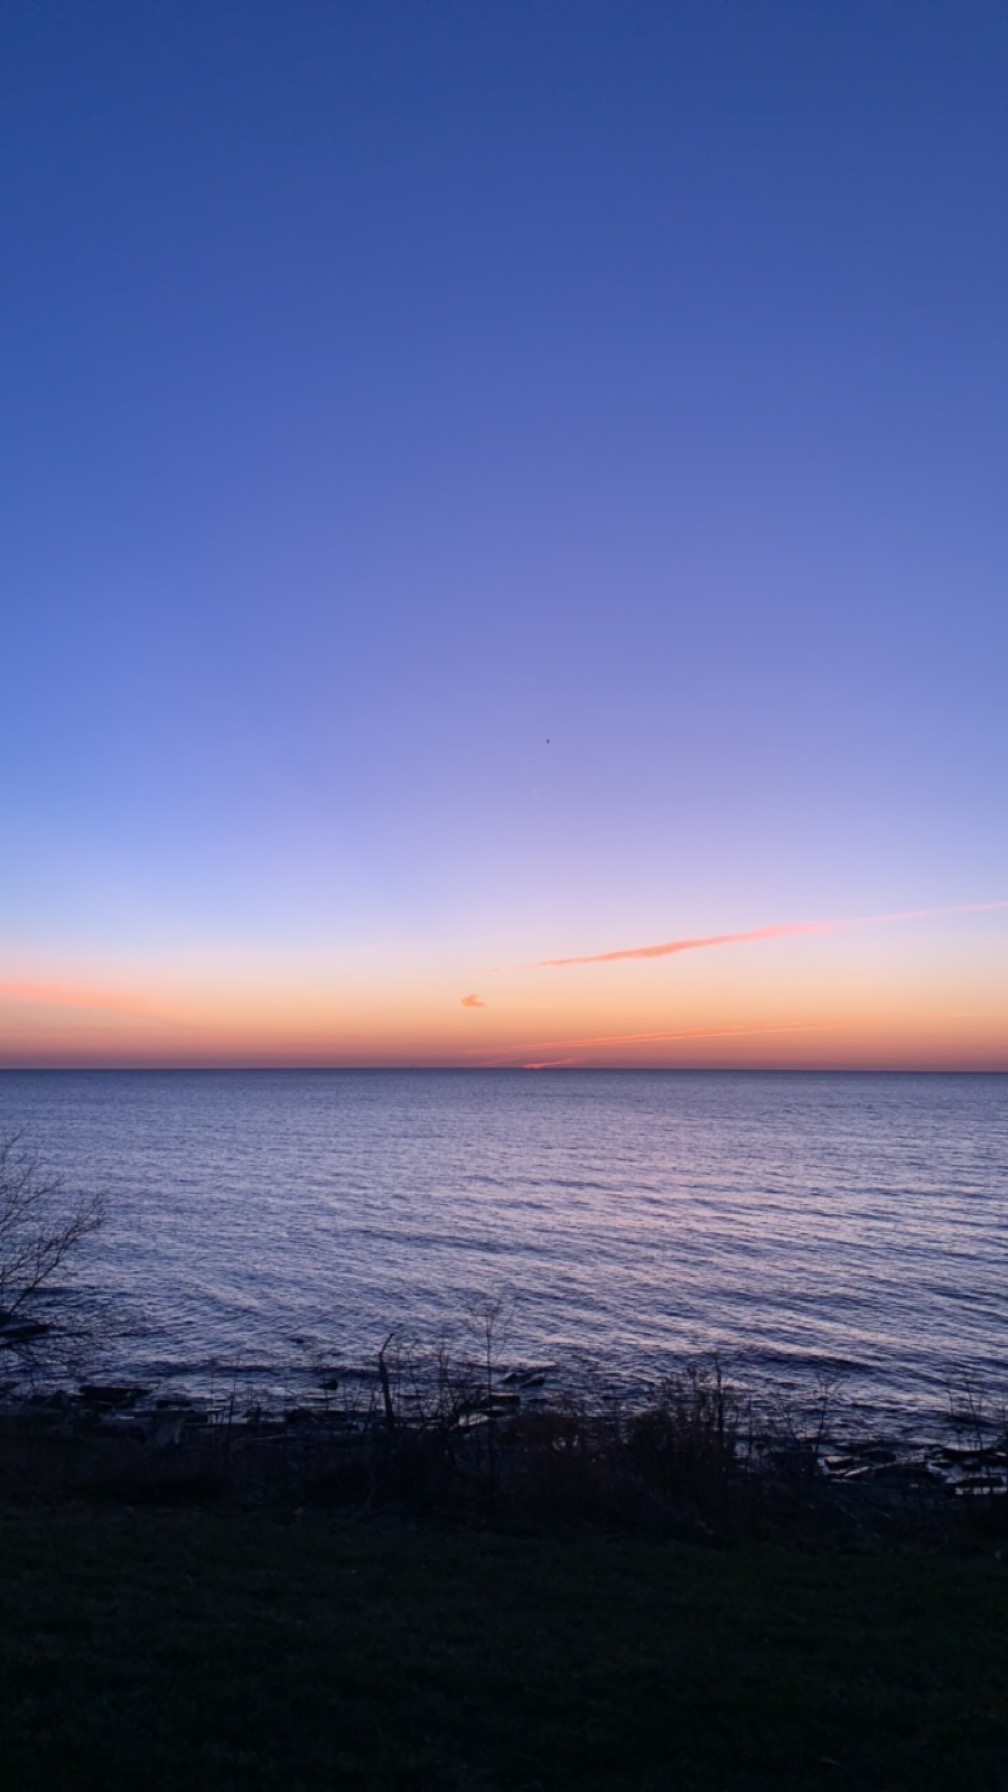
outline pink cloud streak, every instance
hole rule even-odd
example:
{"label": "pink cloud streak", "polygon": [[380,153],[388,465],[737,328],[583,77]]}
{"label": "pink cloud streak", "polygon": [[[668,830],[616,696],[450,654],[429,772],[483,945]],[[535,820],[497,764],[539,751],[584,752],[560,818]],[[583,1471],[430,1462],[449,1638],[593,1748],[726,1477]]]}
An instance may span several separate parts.
{"label": "pink cloud streak", "polygon": [[[768,1023],[762,1022],[600,1035],[548,1041],[533,1041],[527,1049],[539,1051],[582,1049],[603,1046],[784,1033],[841,1032],[855,1030],[860,1023],[857,1017],[846,1016],[814,1020],[792,1020]],[[992,1009],[969,1009],[936,1012],[928,1017],[932,1022],[946,1023],[956,1021],[998,1018],[997,1011]],[[558,1060],[562,1064],[579,1062],[575,1059]]]}
{"label": "pink cloud streak", "polygon": [[576,1047],[585,1048],[601,1046],[714,1038],[761,1034],[849,1030],[857,1024],[853,1019],[835,1019],[758,1023],[603,1035],[553,1041],[534,1041],[531,1049],[546,1050]]}
{"label": "pink cloud streak", "polygon": [[741,932],[676,939],[639,947],[614,950],[596,954],[537,961],[535,968],[560,968],[636,960],[658,959],[690,951],[804,935],[821,935],[842,932],[849,928],[1003,910],[1008,908],[1008,899],[989,902],[882,914],[833,920],[786,923]]}

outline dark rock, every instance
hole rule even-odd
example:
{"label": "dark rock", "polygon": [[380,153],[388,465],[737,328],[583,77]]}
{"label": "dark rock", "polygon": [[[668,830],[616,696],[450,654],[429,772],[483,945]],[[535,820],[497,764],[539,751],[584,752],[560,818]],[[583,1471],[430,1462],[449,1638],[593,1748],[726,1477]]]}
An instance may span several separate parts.
{"label": "dark rock", "polygon": [[116,1385],[82,1384],[80,1391],[81,1402],[87,1407],[97,1411],[111,1411],[124,1410],[134,1406],[150,1392],[149,1388],[136,1385]]}
{"label": "dark rock", "polygon": [[49,1324],[41,1321],[22,1320],[6,1317],[0,1320],[0,1348],[7,1347],[12,1348],[32,1341],[50,1332],[52,1328]]}

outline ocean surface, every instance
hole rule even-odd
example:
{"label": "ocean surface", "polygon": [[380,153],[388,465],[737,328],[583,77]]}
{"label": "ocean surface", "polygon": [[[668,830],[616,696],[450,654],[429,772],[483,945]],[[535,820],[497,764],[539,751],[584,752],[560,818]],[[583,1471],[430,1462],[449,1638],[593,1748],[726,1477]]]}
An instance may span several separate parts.
{"label": "ocean surface", "polygon": [[19,1129],[73,1188],[104,1190],[107,1218],[77,1265],[75,1301],[103,1306],[101,1375],[198,1393],[226,1373],[274,1393],[319,1381],[321,1366],[369,1364],[390,1332],[429,1348],[444,1334],[464,1354],[477,1309],[499,1300],[501,1366],[544,1368],[548,1386],[641,1389],[681,1363],[716,1350],[743,1381],[808,1389],[819,1372],[838,1373],[849,1412],[905,1428],[932,1424],[964,1376],[980,1379],[994,1400],[1008,1395],[1008,1076],[627,1072],[6,1072],[0,1073],[0,1133]]}

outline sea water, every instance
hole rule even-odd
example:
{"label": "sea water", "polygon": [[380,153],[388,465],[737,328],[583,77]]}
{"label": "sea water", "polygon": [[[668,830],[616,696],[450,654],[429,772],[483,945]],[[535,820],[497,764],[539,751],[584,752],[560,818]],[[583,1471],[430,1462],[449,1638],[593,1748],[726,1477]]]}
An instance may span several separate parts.
{"label": "sea water", "polygon": [[864,1411],[916,1423],[947,1405],[949,1387],[970,1377],[996,1399],[1008,1389],[1008,1077],[993,1075],[621,1072],[6,1072],[0,1074],[0,1133],[19,1129],[73,1188],[103,1191],[107,1218],[79,1260],[77,1298],[102,1298],[105,1375],[199,1391],[210,1377],[236,1371],[274,1389],[334,1363],[370,1362],[390,1332],[425,1349],[445,1335],[459,1349],[489,1303],[500,1303],[497,1347],[505,1363],[542,1366],[554,1384],[641,1388],[683,1363],[716,1351],[739,1378],[798,1385],[819,1373],[841,1376],[848,1398]]}

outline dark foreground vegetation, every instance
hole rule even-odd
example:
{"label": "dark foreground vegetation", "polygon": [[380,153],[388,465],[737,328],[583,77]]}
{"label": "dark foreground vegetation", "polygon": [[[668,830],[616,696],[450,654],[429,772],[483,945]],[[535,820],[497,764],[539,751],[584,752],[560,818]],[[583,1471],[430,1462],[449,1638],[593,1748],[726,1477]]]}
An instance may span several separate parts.
{"label": "dark foreground vegetation", "polygon": [[1008,1427],[1003,1411],[991,1413],[969,1385],[952,1413],[947,1442],[916,1451],[835,1424],[829,1384],[797,1410],[779,1401],[757,1405],[729,1382],[716,1358],[661,1381],[638,1403],[543,1396],[541,1372],[497,1372],[489,1354],[484,1363],[391,1351],[387,1343],[373,1369],[324,1373],[299,1403],[263,1404],[236,1377],[210,1400],[182,1400],[133,1386],[85,1385],[78,1391],[14,1397],[0,1411],[0,1499],[19,1504],[82,1499],[92,1504],[212,1506],[222,1510],[325,1511],[472,1525],[586,1525],[695,1541],[796,1540],[866,1543],[906,1540],[958,1547],[964,1540],[1008,1538]]}
{"label": "dark foreground vegetation", "polygon": [[0,1670],[4,1723],[1,1783],[5,1788],[390,1788],[498,1792],[558,1788],[1008,1788],[1008,1560],[1003,1438],[992,1432],[949,1449],[949,1478],[876,1445],[845,1456],[831,1448],[826,1424],[754,1431],[751,1417],[712,1364],[663,1384],[647,1407],[630,1413],[561,1403],[536,1408],[486,1382],[417,1381],[384,1360],[367,1396],[278,1412],[238,1413],[233,1393],[214,1409],[168,1406],[121,1387],[23,1402],[0,1419]]}

